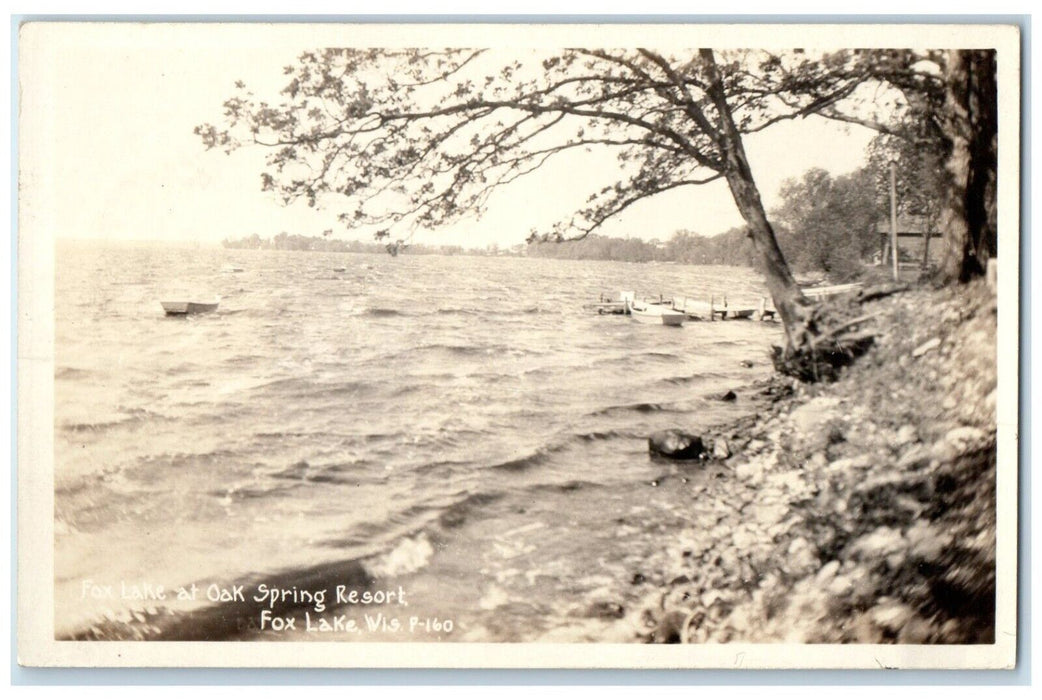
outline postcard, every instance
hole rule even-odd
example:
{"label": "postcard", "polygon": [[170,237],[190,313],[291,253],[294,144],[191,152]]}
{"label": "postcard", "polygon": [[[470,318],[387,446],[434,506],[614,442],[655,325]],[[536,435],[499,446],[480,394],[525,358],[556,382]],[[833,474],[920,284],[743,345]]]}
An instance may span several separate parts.
{"label": "postcard", "polygon": [[27,21],[18,28],[18,465],[18,649],[23,666],[470,668],[1013,668],[1017,641],[1020,31],[1015,25],[262,23]]}

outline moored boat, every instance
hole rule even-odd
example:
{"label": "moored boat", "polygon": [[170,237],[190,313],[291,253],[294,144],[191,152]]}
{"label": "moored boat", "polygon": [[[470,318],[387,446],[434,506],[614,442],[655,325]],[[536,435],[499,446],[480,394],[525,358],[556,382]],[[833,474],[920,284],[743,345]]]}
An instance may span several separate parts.
{"label": "moored boat", "polygon": [[669,302],[636,301],[633,292],[624,292],[622,296],[630,315],[639,322],[672,326],[681,326],[686,317],[684,313],[674,310]]}
{"label": "moored boat", "polygon": [[212,301],[160,301],[161,305],[167,315],[185,315],[211,312],[216,310],[219,307],[220,297]]}

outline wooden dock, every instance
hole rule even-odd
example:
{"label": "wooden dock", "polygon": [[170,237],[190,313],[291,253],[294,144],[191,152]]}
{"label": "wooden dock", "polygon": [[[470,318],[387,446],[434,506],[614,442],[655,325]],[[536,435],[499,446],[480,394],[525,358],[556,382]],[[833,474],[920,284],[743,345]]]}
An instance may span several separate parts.
{"label": "wooden dock", "polygon": [[[737,303],[729,302],[726,295],[711,294],[698,296],[688,295],[675,295],[670,298],[658,294],[655,304],[668,304],[672,309],[686,314],[689,319],[710,321],[740,319],[765,320],[777,319],[777,312],[770,298],[762,297],[756,301],[745,299]],[[601,314],[628,314],[625,297],[633,298],[633,292],[617,294],[602,294],[597,302],[584,305],[583,309]],[[820,301],[840,295],[858,293],[862,288],[862,283],[806,287],[801,290],[804,296],[814,301]]]}
{"label": "wooden dock", "polygon": [[607,314],[612,315],[624,315],[629,313],[625,300],[622,293],[610,294],[606,294],[602,293],[598,301],[593,303],[585,304],[582,308],[587,311],[591,311],[603,315]]}
{"label": "wooden dock", "polygon": [[730,304],[725,296],[711,295],[707,298],[677,295],[672,298],[672,307],[676,310],[683,312],[690,318],[713,321],[717,320],[740,319],[762,320],[774,317],[775,313],[774,309],[770,307],[766,298],[761,298],[758,304]]}

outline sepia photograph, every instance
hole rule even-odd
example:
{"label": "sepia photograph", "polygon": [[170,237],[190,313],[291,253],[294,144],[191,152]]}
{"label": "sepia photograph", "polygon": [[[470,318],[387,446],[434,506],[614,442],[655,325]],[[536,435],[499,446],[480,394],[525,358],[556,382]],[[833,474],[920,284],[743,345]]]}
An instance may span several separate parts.
{"label": "sepia photograph", "polygon": [[516,25],[30,22],[17,31],[19,662],[32,666],[223,666],[749,668],[1010,668],[1016,662],[1020,243],[1020,35],[1016,25]]}

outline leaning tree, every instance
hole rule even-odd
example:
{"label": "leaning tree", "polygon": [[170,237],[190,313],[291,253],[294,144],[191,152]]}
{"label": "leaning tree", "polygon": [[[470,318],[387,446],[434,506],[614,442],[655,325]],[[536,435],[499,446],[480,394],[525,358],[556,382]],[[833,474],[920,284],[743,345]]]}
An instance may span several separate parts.
{"label": "leaning tree", "polygon": [[866,76],[825,73],[826,80],[777,81],[769,79],[783,62],[778,56],[756,51],[666,53],[647,49],[625,50],[574,49],[509,55],[497,50],[345,49],[333,48],[303,53],[285,72],[288,82],[277,105],[261,100],[240,82],[235,96],[226,101],[223,124],[196,127],[206,147],[232,150],[252,144],[270,149],[261,185],[288,203],[302,198],[313,207],[320,198],[338,198],[343,207],[340,219],[350,226],[384,226],[376,236],[392,238],[392,229],[434,228],[482,210],[492,192],[534,172],[563,153],[610,148],[623,165],[618,181],[590,192],[573,216],[544,232],[533,231],[530,241],[580,239],[635,203],[670,190],[724,179],[744,220],[786,332],[785,358],[841,358],[845,351],[823,327],[821,314],[803,297],[778,246],[743,148],[743,136],[832,106],[851,96]]}

